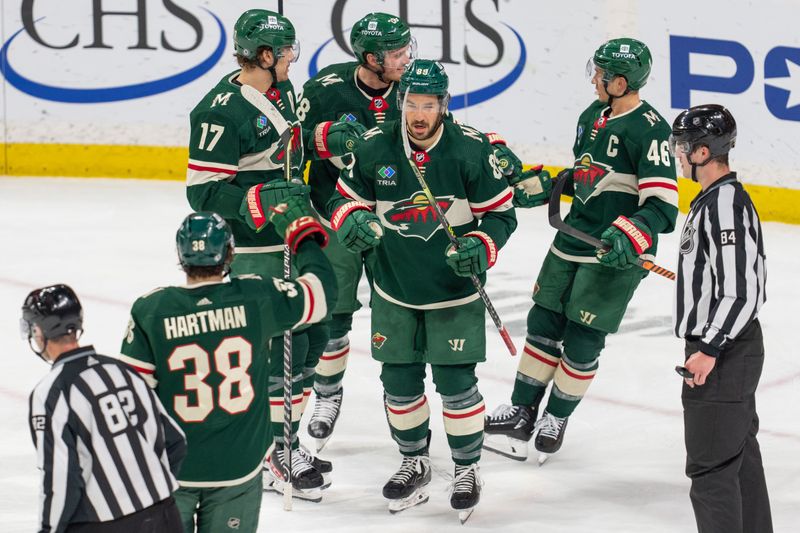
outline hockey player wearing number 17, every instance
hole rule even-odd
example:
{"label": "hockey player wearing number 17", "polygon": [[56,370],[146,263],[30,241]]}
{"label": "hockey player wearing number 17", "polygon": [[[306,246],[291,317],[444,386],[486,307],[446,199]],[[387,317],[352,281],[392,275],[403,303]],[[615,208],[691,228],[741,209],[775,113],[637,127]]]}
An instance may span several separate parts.
{"label": "hockey player wearing number 17", "polygon": [[[575,160],[565,178],[573,199],[566,223],[604,242],[610,249],[606,253],[559,231],[540,269],[533,293],[534,304],[529,313],[526,342],[517,373],[510,405],[502,405],[486,419],[487,449],[518,460],[527,460],[528,442],[536,432],[535,447],[541,453],[540,462],[561,448],[568,420],[586,392],[597,371],[599,357],[608,334],[617,331],[628,303],[646,271],[635,266],[637,258],[650,259],[655,255],[658,234],[671,232],[676,224],[678,196],[674,161],[669,152],[670,126],[652,106],[640,99],[639,92],[650,76],[652,56],[644,42],[621,37],[602,44],[586,66],[599,98],[580,115],[573,151]],[[537,420],[539,405],[551,380],[553,384],[542,416]]]}
{"label": "hockey player wearing number 17", "polygon": [[[479,500],[481,483],[478,467],[483,437],[484,401],[477,387],[475,364],[485,360],[485,309],[469,276],[476,274],[484,282],[486,270],[496,262],[498,252],[516,227],[512,191],[500,170],[491,144],[484,135],[470,127],[443,120],[449,99],[447,74],[437,61],[415,60],[400,79],[398,108],[405,109],[406,119],[388,122],[365,132],[363,142],[354,152],[354,163],[343,171],[329,205],[332,225],[341,244],[356,252],[366,251],[372,279],[371,305],[372,357],[382,363],[381,376],[390,431],[403,457],[401,466],[382,489],[393,513],[428,500],[425,486],[430,482],[431,469],[428,457],[430,409],[424,391],[425,366],[430,365],[434,383],[442,398],[445,429],[455,469],[450,505],[466,517]],[[454,251],[440,219],[427,199],[412,164],[419,170],[458,238],[458,248]],[[413,162],[405,157],[404,136],[410,141]]]}

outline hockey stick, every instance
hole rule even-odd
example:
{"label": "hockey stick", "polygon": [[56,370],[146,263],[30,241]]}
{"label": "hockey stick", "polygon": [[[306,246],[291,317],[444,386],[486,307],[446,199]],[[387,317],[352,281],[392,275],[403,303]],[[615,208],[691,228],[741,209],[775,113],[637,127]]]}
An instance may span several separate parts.
{"label": "hockey stick", "polygon": [[[405,156],[415,175],[429,204],[438,217],[441,225],[444,229],[454,249],[457,249],[459,245],[454,230],[447,220],[443,211],[430,190],[426,181],[412,157],[410,143],[408,138],[406,114],[406,104],[408,96],[408,88],[404,96],[401,117],[401,133]],[[517,355],[517,350],[507,329],[503,324],[476,274],[471,274],[470,279],[481,298],[500,335],[512,356]]]}
{"label": "hockey stick", "polygon": [[[283,491],[283,506],[285,511],[291,511],[293,494],[291,460],[293,439],[292,426],[292,330],[285,330],[283,336],[283,375],[284,423],[283,428],[284,444],[285,480]],[[280,133],[280,142],[284,150],[284,177],[287,182],[291,181],[291,154],[293,135],[292,128],[274,106],[267,100],[265,96],[252,86],[242,84],[240,92],[245,99],[267,117]],[[283,274],[285,280],[291,280],[291,251],[288,244],[284,244],[283,257]]]}
{"label": "hockey stick", "polygon": [[[610,246],[600,240],[573,227],[564,222],[560,213],[560,203],[561,195],[566,183],[569,172],[565,169],[558,174],[553,185],[549,202],[548,214],[550,225],[559,231],[593,246],[599,250],[606,252],[610,251]],[[637,258],[636,264],[641,268],[652,272],[674,281],[676,277],[675,273],[667,269],[657,265],[651,261]]]}

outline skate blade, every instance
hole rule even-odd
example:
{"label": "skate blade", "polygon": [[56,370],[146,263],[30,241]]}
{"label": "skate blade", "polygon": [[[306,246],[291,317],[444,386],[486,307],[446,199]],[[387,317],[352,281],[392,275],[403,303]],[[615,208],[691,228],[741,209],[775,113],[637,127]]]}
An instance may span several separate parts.
{"label": "skate blade", "polygon": [[326,445],[330,439],[331,437],[329,436],[325,438],[317,438],[315,439],[316,443],[316,452],[318,453],[323,450]]}
{"label": "skate blade", "polygon": [[426,503],[429,499],[428,491],[423,489],[419,489],[407,497],[394,500],[389,500],[388,509],[391,514],[395,514],[415,506]]}
{"label": "skate blade", "polygon": [[[321,488],[307,489],[300,489],[294,488],[292,491],[292,498],[295,499],[317,503],[321,502],[322,496]],[[263,488],[264,492],[274,492],[282,496],[285,483],[278,480],[271,480],[273,481],[265,482]]]}
{"label": "skate blade", "polygon": [[474,510],[474,507],[471,508],[458,511],[458,516],[461,524],[463,525],[471,516]]}
{"label": "skate blade", "polygon": [[528,457],[528,442],[521,440],[512,438],[505,435],[493,435],[485,434],[483,449],[517,461],[526,461]]}
{"label": "skate blade", "polygon": [[552,454],[541,452],[540,452],[537,460],[540,467],[544,465],[548,460],[551,455]]}

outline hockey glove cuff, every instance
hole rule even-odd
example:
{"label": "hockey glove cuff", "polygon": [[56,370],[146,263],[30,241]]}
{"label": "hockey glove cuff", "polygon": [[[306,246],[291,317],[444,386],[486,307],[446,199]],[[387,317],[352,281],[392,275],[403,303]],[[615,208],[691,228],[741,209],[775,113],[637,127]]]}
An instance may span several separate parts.
{"label": "hockey glove cuff", "polygon": [[313,238],[323,249],[328,243],[328,236],[321,224],[315,219],[309,207],[308,202],[297,196],[288,198],[286,202],[273,208],[270,214],[269,221],[274,224],[276,232],[284,238],[292,253],[296,253],[299,246],[306,238]]}
{"label": "hockey glove cuff", "polygon": [[446,261],[456,274],[463,277],[468,277],[474,274],[479,275],[495,264],[497,257],[497,246],[488,234],[478,231],[468,233],[457,239],[459,245],[455,250],[451,244],[446,250]]}
{"label": "hockey glove cuff", "polygon": [[627,269],[634,265],[639,255],[648,249],[652,244],[651,232],[645,223],[635,218],[629,219],[620,215],[601,236],[601,240],[611,248],[606,252],[598,251],[597,257],[601,264],[618,269]]}
{"label": "hockey glove cuff", "polygon": [[333,157],[340,157],[354,151],[361,139],[361,134],[367,131],[366,127],[359,123],[354,121],[338,121],[336,122],[328,121],[318,124],[314,131],[314,144],[316,155],[321,159],[327,159]]}
{"label": "hockey glove cuff", "polygon": [[368,205],[355,201],[351,201],[341,206],[334,211],[331,220],[332,227],[336,232],[340,243],[353,253],[360,253],[378,245],[383,234],[383,230],[378,216],[372,212]]}
{"label": "hockey glove cuff", "polygon": [[273,181],[268,183],[255,185],[247,190],[239,210],[240,214],[249,227],[257,232],[262,231],[268,222],[270,208],[286,201],[289,197],[296,196],[308,201],[309,195],[309,187],[302,183],[279,181]]}
{"label": "hockey glove cuff", "polygon": [[494,154],[498,161],[499,167],[503,175],[509,180],[509,184],[513,185],[510,181],[513,177],[522,174],[523,166],[521,161],[507,145],[506,141],[498,133],[485,133],[494,149]]}
{"label": "hockey glove cuff", "polygon": [[513,204],[515,207],[526,208],[541,206],[548,202],[552,188],[553,181],[548,171],[542,169],[542,165],[538,165],[522,173],[519,177],[508,181],[514,188],[514,195]]}

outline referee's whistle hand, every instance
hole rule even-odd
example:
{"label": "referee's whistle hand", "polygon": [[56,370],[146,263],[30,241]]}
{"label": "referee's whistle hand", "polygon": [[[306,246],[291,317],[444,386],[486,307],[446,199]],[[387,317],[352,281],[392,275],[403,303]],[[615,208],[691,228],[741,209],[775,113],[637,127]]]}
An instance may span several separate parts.
{"label": "referee's whistle hand", "polygon": [[701,386],[705,384],[707,376],[712,372],[716,363],[716,358],[710,356],[698,350],[688,358],[684,366],[688,370],[695,376],[691,379],[685,379],[686,384],[690,387]]}

